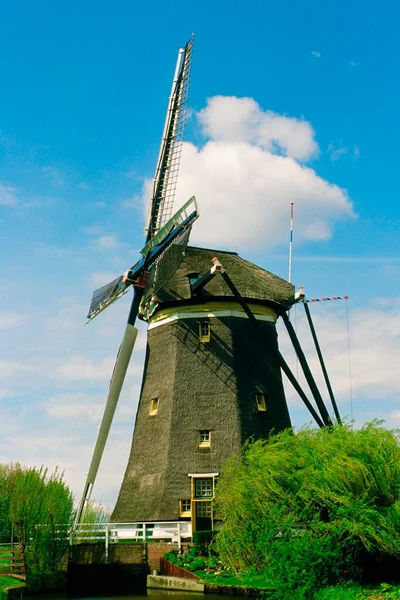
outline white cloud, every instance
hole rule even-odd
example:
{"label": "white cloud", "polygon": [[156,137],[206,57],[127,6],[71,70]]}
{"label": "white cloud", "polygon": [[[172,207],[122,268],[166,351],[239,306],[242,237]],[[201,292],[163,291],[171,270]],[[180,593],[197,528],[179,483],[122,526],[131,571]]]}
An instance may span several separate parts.
{"label": "white cloud", "polygon": [[112,374],[115,360],[115,358],[110,357],[104,358],[96,362],[81,355],[73,355],[55,367],[55,373],[64,380],[75,381],[83,380],[95,382],[97,381],[110,379]]}
{"label": "white cloud", "polygon": [[83,181],[79,183],[76,186],[77,189],[81,189],[85,190],[90,188],[90,186],[87,182]]}
{"label": "white cloud", "polygon": [[17,327],[24,325],[26,322],[26,316],[22,314],[10,312],[0,311],[0,329],[5,329]]}
{"label": "white cloud", "polygon": [[[335,395],[339,403],[339,408],[342,415],[349,415],[350,382],[354,400],[354,414],[356,418],[364,412],[363,402],[371,402],[372,410],[372,418],[386,417],[388,426],[394,426],[389,422],[391,401],[397,404],[400,393],[400,381],[395,357],[400,355],[400,302],[396,301],[389,306],[383,305],[378,298],[370,307],[353,309],[349,306],[350,355],[348,351],[348,335],[345,305],[337,303],[335,307],[324,305],[313,306],[311,310],[313,319]],[[309,330],[304,318],[303,309],[300,305],[297,309],[296,323],[299,338],[313,373],[326,400],[328,398]],[[285,356],[294,355],[289,349],[288,337],[281,327],[280,344]],[[292,392],[290,384],[287,388],[292,405],[300,406],[301,400]],[[294,357],[291,361],[291,370],[296,371]],[[305,390],[304,378],[301,374],[300,379]]]}
{"label": "white cloud", "polygon": [[0,379],[5,378],[12,377],[16,375],[20,375],[31,372],[34,370],[33,366],[26,364],[26,362],[22,362],[6,360],[0,360]]}
{"label": "white cloud", "polygon": [[[286,243],[290,202],[296,204],[296,239],[298,243],[307,240],[325,240],[331,238],[334,221],[354,217],[352,205],[345,190],[319,177],[314,170],[300,162],[312,157],[318,150],[312,127],[308,122],[282,116],[261,109],[254,99],[218,96],[208,100],[207,106],[198,115],[204,134],[211,138],[201,147],[184,142],[175,203],[175,210],[194,194],[199,202],[200,218],[195,224],[191,237],[191,243],[217,248],[226,248],[246,252],[269,248],[276,244]],[[152,184],[151,180],[145,180],[142,192],[143,207],[146,211]]]}
{"label": "white cloud", "polygon": [[340,157],[348,153],[348,148],[344,146],[341,146],[335,147],[335,145],[332,141],[328,146],[327,150],[329,154],[332,161],[332,162],[336,162]]}
{"label": "white cloud", "polygon": [[17,188],[0,183],[0,206],[15,206],[19,203],[17,195]]}
{"label": "white cloud", "polygon": [[320,58],[321,57],[321,53],[316,51],[311,51],[311,55],[317,58]]}
{"label": "white cloud", "polygon": [[308,160],[318,152],[318,146],[314,138],[314,131],[310,124],[305,121],[280,115],[271,111],[263,111],[255,100],[251,98],[244,98],[217,96],[207,99],[207,106],[198,113],[198,117],[206,135],[216,141],[232,143],[243,142],[250,143],[271,151],[278,149],[283,154],[299,160]]}
{"label": "white cloud", "polygon": [[118,277],[118,276],[115,272],[107,271],[102,271],[98,272],[93,272],[90,276],[90,280],[93,285],[97,287],[101,287],[109,283]]}
{"label": "white cloud", "polygon": [[94,396],[87,393],[77,392],[72,392],[55,395],[49,398],[41,404],[49,417],[56,419],[74,419],[78,417],[88,421],[93,421],[98,422],[101,418],[104,407],[105,398],[98,395]]}
{"label": "white cloud", "polygon": [[107,250],[116,248],[120,245],[117,239],[117,235],[114,233],[110,234],[101,235],[93,241],[93,245],[98,248]]}
{"label": "white cloud", "polygon": [[231,143],[210,141],[201,149],[191,144],[184,144],[177,194],[176,206],[181,204],[194,193],[199,203],[200,217],[196,223],[191,238],[191,242],[218,248],[230,247],[248,254],[251,250],[271,247],[275,244],[285,242],[287,238],[289,207],[292,201],[296,206],[296,237],[298,241],[327,239],[331,236],[333,220],[353,217],[351,204],[345,191],[321,178],[312,169],[301,165],[291,158],[276,155],[265,149],[242,142]]}

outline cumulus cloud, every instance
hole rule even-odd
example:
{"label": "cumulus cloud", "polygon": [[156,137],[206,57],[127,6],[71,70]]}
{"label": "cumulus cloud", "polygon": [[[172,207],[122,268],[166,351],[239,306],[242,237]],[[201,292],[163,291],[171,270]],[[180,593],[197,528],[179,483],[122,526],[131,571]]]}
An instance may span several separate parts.
{"label": "cumulus cloud", "polygon": [[[271,111],[263,111],[254,99],[218,96],[208,99],[206,107],[197,114],[206,142],[202,145],[184,143],[175,202],[175,210],[194,194],[198,201],[201,215],[194,227],[191,237],[191,243],[217,248],[226,248],[248,253],[255,250],[264,250],[276,244],[286,243],[290,202],[296,204],[296,239],[298,243],[305,240],[325,240],[331,238],[335,221],[355,217],[347,191],[318,176],[314,169],[303,164],[317,155],[318,149],[312,126],[305,120],[279,115]],[[151,193],[151,182],[146,180],[143,187],[143,200],[146,207]]]}
{"label": "cumulus cloud", "polygon": [[269,247],[287,240],[288,214],[290,202],[296,203],[296,240],[323,240],[331,237],[333,221],[353,215],[351,204],[345,191],[321,178],[310,168],[301,165],[292,158],[278,155],[262,148],[243,142],[230,143],[219,141],[209,141],[202,149],[190,144],[185,144],[182,159],[176,206],[195,193],[198,200],[201,216],[195,225],[191,239],[194,243],[246,251]]}
{"label": "cumulus cloud", "polygon": [[280,115],[271,111],[263,111],[255,100],[251,98],[244,98],[217,96],[207,99],[207,106],[197,114],[205,134],[210,138],[216,141],[232,143],[239,142],[246,142],[260,147],[267,150],[276,151],[300,160],[307,160],[317,153],[318,146],[314,138],[314,131],[308,122]]}

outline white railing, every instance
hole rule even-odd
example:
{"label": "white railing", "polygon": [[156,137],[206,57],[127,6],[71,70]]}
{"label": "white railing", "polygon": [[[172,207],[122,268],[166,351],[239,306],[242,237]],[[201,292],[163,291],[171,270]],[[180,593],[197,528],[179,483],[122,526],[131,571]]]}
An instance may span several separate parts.
{"label": "white railing", "polygon": [[124,541],[164,541],[175,543],[180,547],[182,539],[191,539],[192,533],[191,522],[172,522],[146,522],[124,523],[104,523],[82,524],[71,530],[70,535],[70,544],[77,544],[88,542],[104,541],[107,550],[110,543],[116,543]]}

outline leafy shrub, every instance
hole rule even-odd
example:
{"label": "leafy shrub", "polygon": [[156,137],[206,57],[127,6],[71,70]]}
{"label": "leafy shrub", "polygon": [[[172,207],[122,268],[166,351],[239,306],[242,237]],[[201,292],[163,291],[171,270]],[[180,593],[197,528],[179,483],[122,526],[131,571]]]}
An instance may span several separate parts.
{"label": "leafy shrub", "polygon": [[216,546],[222,561],[236,570],[253,568],[264,573],[275,588],[277,597],[309,597],[319,587],[341,581],[359,578],[365,556],[400,558],[400,459],[399,436],[398,431],[389,431],[374,422],[357,431],[348,426],[320,430],[304,429],[295,435],[289,430],[265,440],[247,444],[242,458],[237,457],[229,462],[223,471],[217,490],[217,511],[224,524],[216,539]]}
{"label": "leafy shrub", "polygon": [[208,556],[210,552],[210,547],[215,539],[218,532],[212,531],[197,531],[193,533],[193,537],[192,537],[194,545],[196,549],[197,553],[203,556]]}

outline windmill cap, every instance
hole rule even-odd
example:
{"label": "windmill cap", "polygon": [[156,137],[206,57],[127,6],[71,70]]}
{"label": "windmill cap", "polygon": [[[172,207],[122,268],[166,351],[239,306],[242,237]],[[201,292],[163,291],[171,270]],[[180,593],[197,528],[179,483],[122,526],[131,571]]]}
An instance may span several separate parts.
{"label": "windmill cap", "polygon": [[[191,281],[198,276],[202,276],[212,268],[216,270],[225,270],[243,298],[269,304],[280,305],[284,310],[290,307],[295,290],[292,284],[272,273],[239,256],[236,252],[220,251],[215,249],[211,249],[188,246],[184,257],[179,267],[171,278],[157,294],[159,304],[186,302],[193,300],[191,289]],[[224,298],[234,296],[222,277],[216,276],[205,286],[202,293],[202,297]]]}

